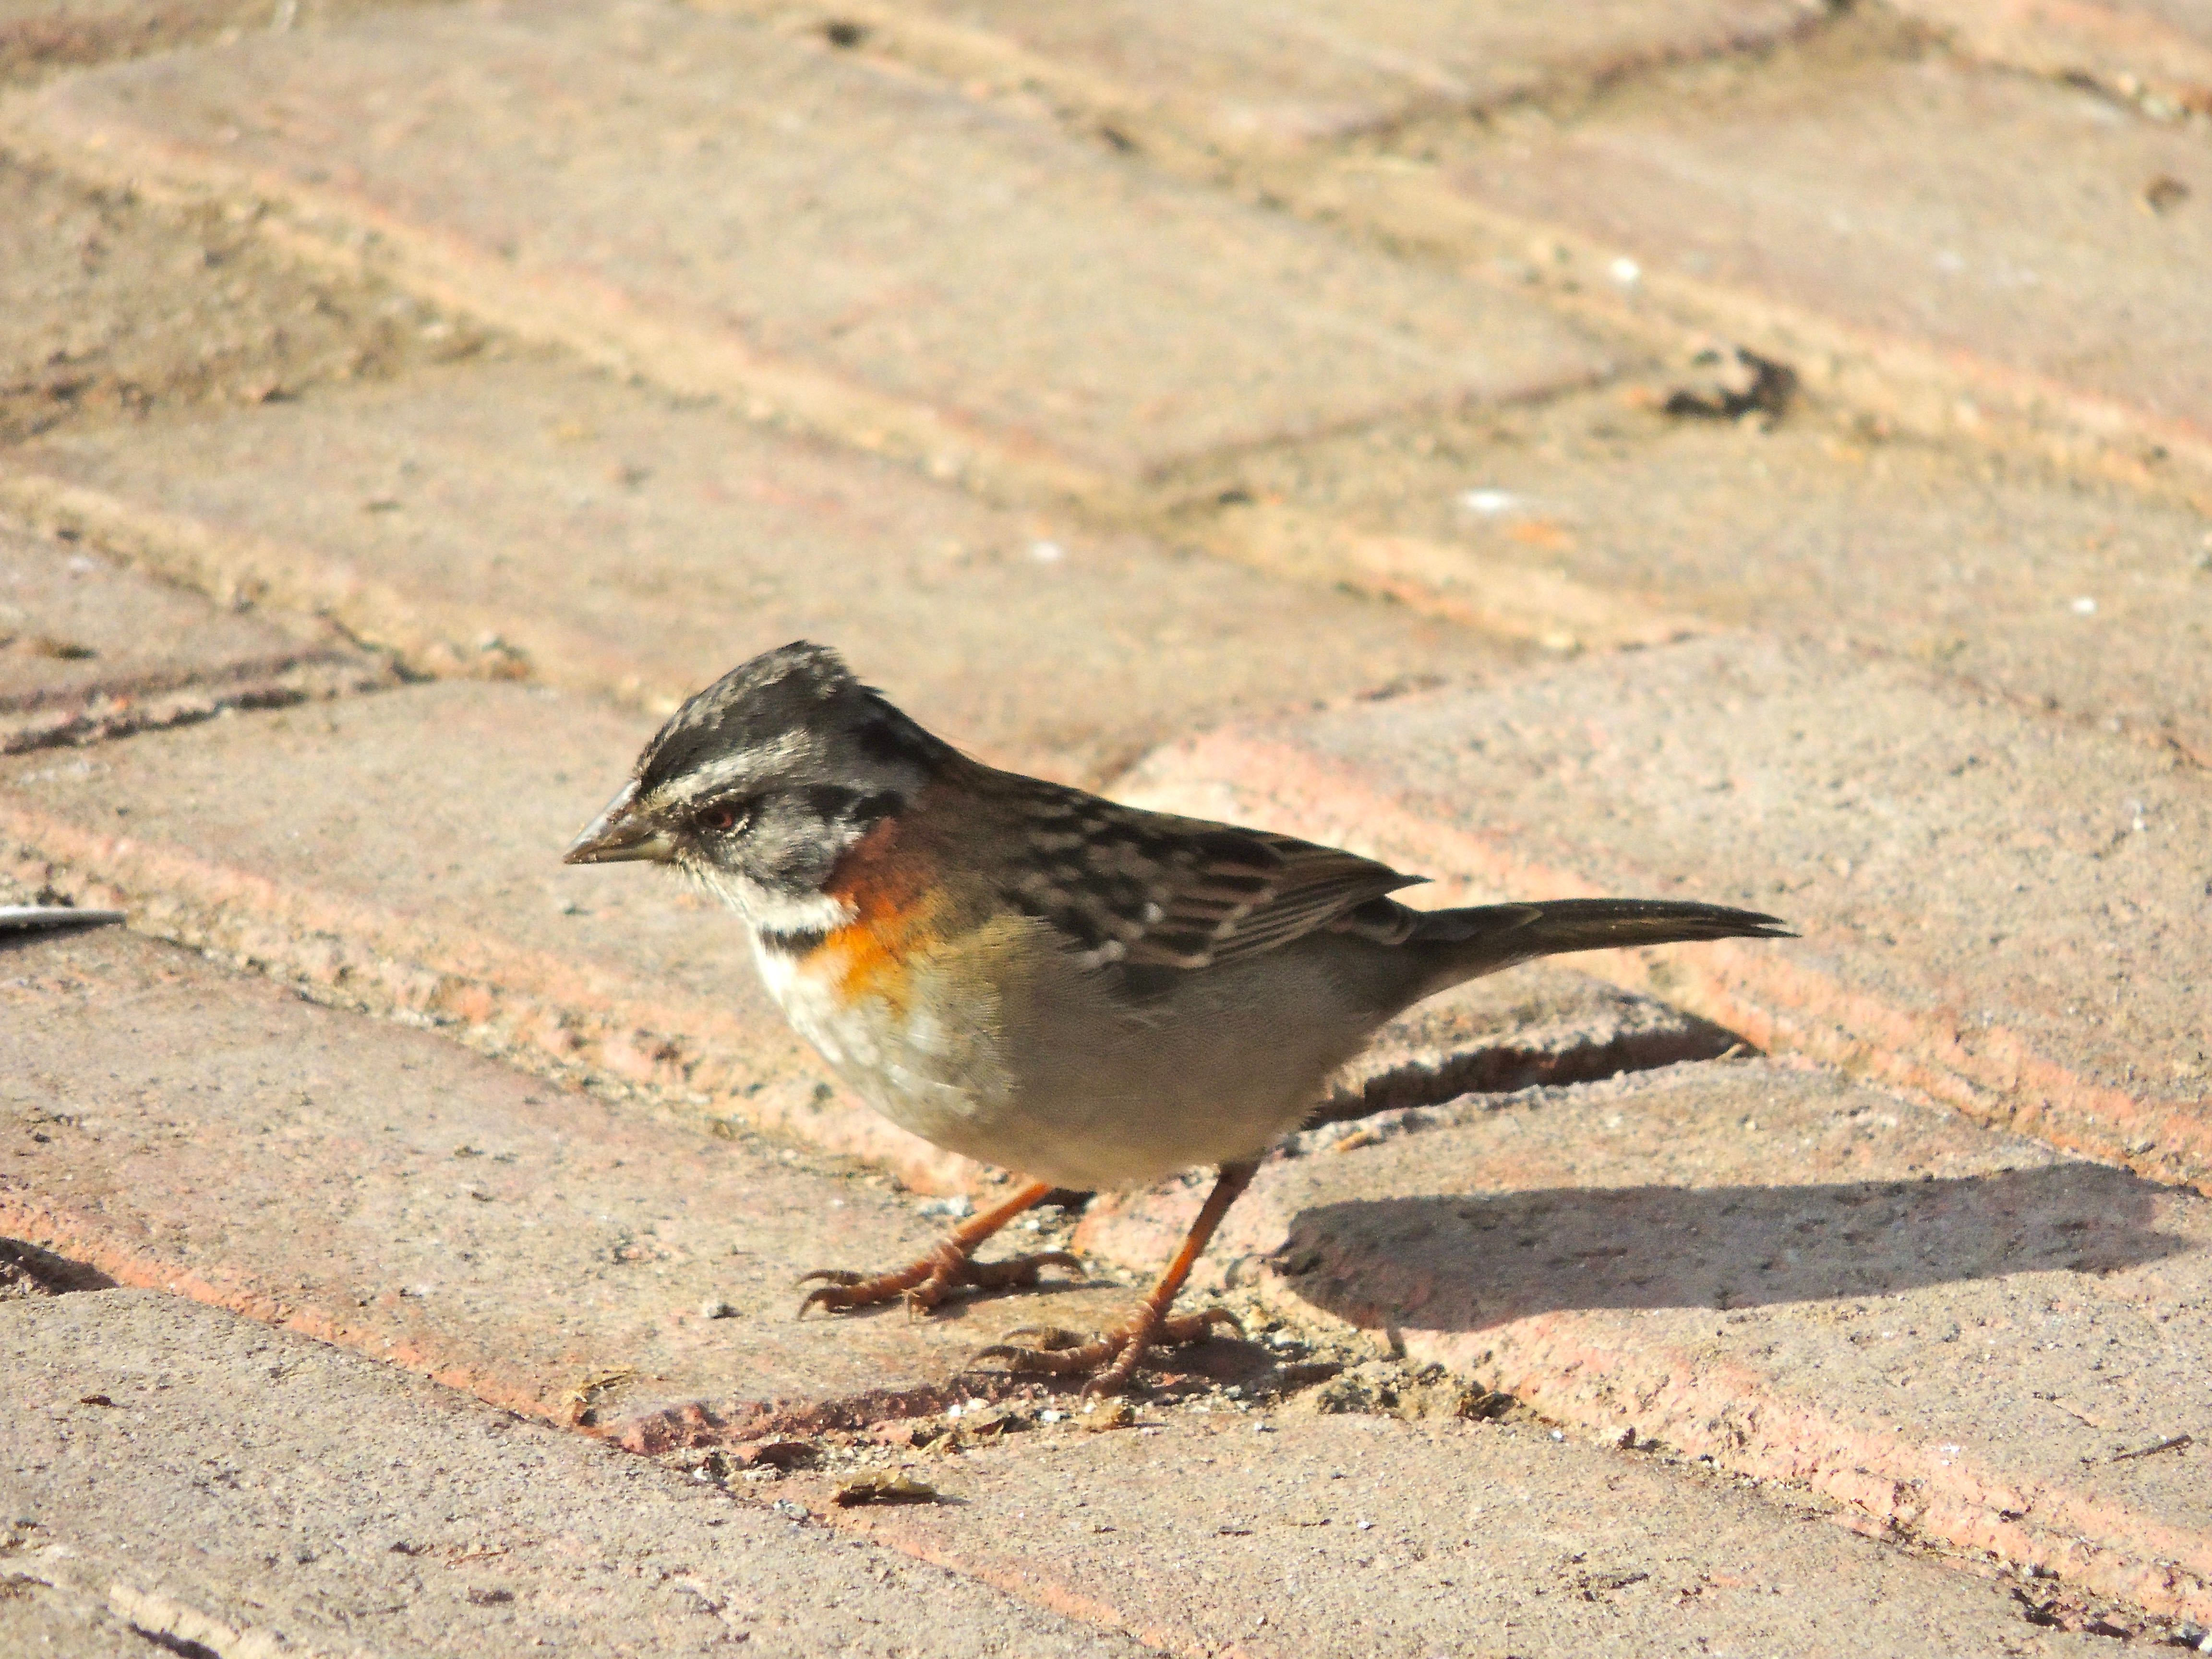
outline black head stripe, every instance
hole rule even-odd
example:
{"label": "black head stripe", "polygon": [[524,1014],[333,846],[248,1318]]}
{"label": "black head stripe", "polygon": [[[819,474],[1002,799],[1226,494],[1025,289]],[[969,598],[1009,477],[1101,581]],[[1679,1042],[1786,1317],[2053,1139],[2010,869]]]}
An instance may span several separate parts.
{"label": "black head stripe", "polygon": [[887,790],[867,793],[839,785],[815,785],[804,790],[805,802],[814,815],[826,823],[850,823],[865,830],[901,810],[905,801],[896,792]]}
{"label": "black head stripe", "polygon": [[874,763],[927,772],[954,752],[855,678],[833,650],[805,641],[797,641],[747,660],[690,699],[663,726],[641,757],[638,773],[641,793],[648,795],[732,756],[755,752],[781,755],[793,771],[816,775],[837,769],[839,751]]}
{"label": "black head stripe", "polygon": [[946,746],[894,708],[870,693],[878,706],[853,732],[854,744],[866,757],[880,763],[927,765],[939,758]]}
{"label": "black head stripe", "polygon": [[815,815],[825,821],[834,822],[846,817],[860,797],[860,792],[844,787],[831,785],[816,785],[804,791],[805,803]]}

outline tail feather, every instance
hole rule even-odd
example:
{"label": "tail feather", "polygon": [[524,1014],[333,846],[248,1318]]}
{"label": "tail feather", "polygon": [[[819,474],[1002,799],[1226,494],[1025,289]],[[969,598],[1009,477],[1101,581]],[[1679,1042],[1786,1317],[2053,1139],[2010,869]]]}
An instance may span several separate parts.
{"label": "tail feather", "polygon": [[1584,950],[1730,939],[1796,937],[1780,919],[1753,911],[1694,902],[1608,898],[1521,902],[1419,913],[1406,941],[1410,947],[1430,946],[1441,959],[1435,989],[1537,957]]}

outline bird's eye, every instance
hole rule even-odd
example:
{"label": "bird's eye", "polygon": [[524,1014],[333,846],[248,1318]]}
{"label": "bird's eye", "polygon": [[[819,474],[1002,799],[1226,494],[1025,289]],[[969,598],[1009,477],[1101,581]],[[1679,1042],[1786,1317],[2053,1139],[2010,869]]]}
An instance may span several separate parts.
{"label": "bird's eye", "polygon": [[696,816],[695,822],[699,828],[714,833],[726,833],[738,827],[748,816],[744,805],[734,802],[722,802],[705,808]]}

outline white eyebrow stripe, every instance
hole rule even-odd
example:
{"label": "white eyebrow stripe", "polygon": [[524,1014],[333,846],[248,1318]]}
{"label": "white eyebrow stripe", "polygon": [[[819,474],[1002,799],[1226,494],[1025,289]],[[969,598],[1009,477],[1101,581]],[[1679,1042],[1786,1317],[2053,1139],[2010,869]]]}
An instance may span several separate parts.
{"label": "white eyebrow stripe", "polygon": [[794,732],[782,733],[770,742],[704,761],[690,769],[666,781],[653,792],[652,805],[661,807],[674,800],[708,796],[756,776],[771,775],[794,769],[799,759],[816,745],[808,734]]}

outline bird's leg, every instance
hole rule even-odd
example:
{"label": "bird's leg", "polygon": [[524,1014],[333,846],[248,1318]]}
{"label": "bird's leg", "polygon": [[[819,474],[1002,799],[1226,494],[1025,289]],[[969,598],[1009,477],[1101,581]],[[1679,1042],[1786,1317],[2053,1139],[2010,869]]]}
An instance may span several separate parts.
{"label": "bird's leg", "polygon": [[1172,1261],[1121,1328],[1083,1340],[1060,1330],[1029,1328],[1007,1334],[1035,1337],[1036,1346],[994,1345],[977,1357],[1005,1358],[1013,1371],[1088,1375],[1085,1395],[1112,1395],[1122,1391],[1150,1349],[1156,1346],[1184,1345],[1205,1339],[1218,1324],[1243,1334],[1241,1325],[1225,1309],[1212,1308],[1177,1317],[1169,1314],[1175,1299],[1228,1209],[1252,1180],[1257,1167],[1256,1161],[1220,1165],[1218,1178]]}
{"label": "bird's leg", "polygon": [[808,1273],[799,1282],[828,1280],[805,1297],[799,1313],[817,1305],[834,1311],[881,1304],[903,1297],[910,1313],[923,1313],[936,1306],[956,1287],[970,1285],[988,1290],[1036,1285],[1040,1267],[1058,1265],[1080,1278],[1085,1271],[1077,1258],[1066,1251],[1047,1251],[983,1264],[972,1260],[973,1251],[1018,1216],[1035,1206],[1054,1189],[1050,1182],[1036,1182],[1024,1186],[1008,1200],[963,1222],[920,1260],[902,1269],[874,1275],[828,1269]]}

